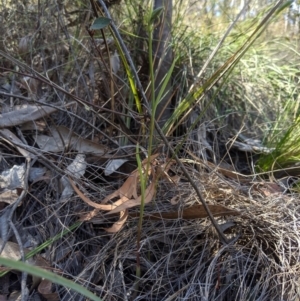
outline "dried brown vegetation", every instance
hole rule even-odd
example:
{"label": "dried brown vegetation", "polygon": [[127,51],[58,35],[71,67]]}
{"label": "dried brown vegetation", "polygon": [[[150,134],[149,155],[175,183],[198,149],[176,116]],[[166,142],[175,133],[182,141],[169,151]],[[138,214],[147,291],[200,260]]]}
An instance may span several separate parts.
{"label": "dried brown vegetation", "polygon": [[[287,193],[288,187],[260,179],[257,175],[246,176],[236,171],[239,167],[212,163],[191,152],[199,146],[192,140],[184,143],[181,137],[173,137],[172,146],[182,143],[181,160],[203,195],[209,208],[229,242],[226,246],[222,244],[217,233],[192,187],[175,161],[160,150],[147,159],[143,147],[139,155],[142,159],[142,175],[136,164],[136,143],[146,146],[146,135],[149,125],[146,112],[139,114],[129,105],[131,95],[122,68],[117,75],[112,72],[112,58],[116,49],[115,43],[106,30],[104,36],[97,36],[88,29],[93,10],[89,5],[76,11],[74,7],[53,1],[45,3],[33,4],[13,4],[2,11],[0,17],[7,20],[1,29],[0,52],[0,172],[0,219],[2,256],[25,259],[29,252],[79,222],[74,231],[65,233],[41,248],[36,256],[29,259],[31,264],[45,268],[81,284],[104,300],[207,300],[221,301],[242,300],[271,300],[286,301],[299,300],[299,260],[300,255],[299,212],[299,195]],[[45,280],[37,279],[15,271],[11,271],[0,278],[0,299],[6,300],[14,295],[33,300],[85,300],[82,296]],[[138,251],[137,244],[139,208],[142,199],[141,176],[148,171],[145,193],[144,221]],[[143,54],[139,53],[136,58],[143,72]],[[206,140],[206,128],[199,128],[197,133]],[[140,279],[136,277],[137,257],[141,271]],[[199,148],[212,150],[209,144],[204,144]],[[116,7],[113,12],[116,16],[120,7]],[[7,271],[0,267],[0,272]]]}

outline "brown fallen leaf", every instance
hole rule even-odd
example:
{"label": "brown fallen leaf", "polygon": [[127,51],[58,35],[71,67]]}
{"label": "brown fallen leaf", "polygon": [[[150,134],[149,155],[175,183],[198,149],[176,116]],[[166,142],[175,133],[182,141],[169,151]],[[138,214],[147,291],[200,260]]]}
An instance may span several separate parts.
{"label": "brown fallen leaf", "polygon": [[109,204],[110,205],[100,204],[96,203],[92,201],[86,196],[78,189],[73,181],[73,180],[70,179],[70,177],[68,177],[69,180],[71,185],[74,190],[83,201],[92,207],[96,208],[97,209],[105,211],[109,211],[113,209],[116,206]]}
{"label": "brown fallen leaf", "polygon": [[[119,213],[120,217],[118,221],[114,223],[112,227],[103,229],[110,233],[116,233],[122,228],[127,219],[128,215],[127,209],[141,205],[142,197],[137,195],[137,187],[140,180],[140,174],[138,168],[132,172],[122,186],[102,200],[100,204],[93,202],[78,189],[73,181],[69,178],[71,185],[80,198],[89,205],[95,208],[94,210],[85,214],[80,216],[80,221],[90,221],[95,223],[99,223],[99,218],[98,218],[100,210],[109,211],[107,214],[114,214]],[[146,189],[145,192],[145,198],[144,203],[147,204],[153,199],[156,191],[156,182],[158,178],[158,174],[166,176],[166,174],[173,162],[171,161],[165,164],[159,165],[158,161],[155,161],[159,154],[155,154],[148,159],[143,160],[142,165],[144,170],[150,159],[150,167],[147,174],[152,176],[152,181]],[[119,199],[112,204],[105,204],[108,202],[119,197]],[[156,167],[160,169],[157,175],[156,171]]]}
{"label": "brown fallen leaf", "polygon": [[[172,212],[157,212],[150,214],[145,214],[144,218],[147,218],[151,220],[172,219],[178,219],[178,218],[187,220],[191,219],[204,218],[208,217],[203,205],[197,204],[185,209],[181,212],[176,211]],[[220,205],[208,205],[208,207],[214,217],[215,216],[240,215],[240,212],[225,207]],[[130,218],[131,217],[139,217],[139,213],[137,212],[133,212],[135,213],[129,213]]]}
{"label": "brown fallen leaf", "polygon": [[[140,196],[135,199],[131,199],[124,202],[119,206],[115,208],[109,212],[104,215],[114,214],[124,210],[124,209],[128,209],[136,206],[140,206],[141,204],[141,196]],[[153,198],[155,194],[155,180],[153,180],[150,185],[146,188],[145,193],[145,198],[144,203],[146,204],[150,202]]]}
{"label": "brown fallen leaf", "polygon": [[116,222],[114,223],[112,227],[108,228],[104,228],[105,231],[109,233],[114,233],[118,232],[122,228],[128,217],[128,210],[125,210],[120,212],[120,219]]}
{"label": "brown fallen leaf", "polygon": [[52,292],[52,283],[50,280],[44,279],[43,279],[39,285],[38,288],[38,292],[48,301],[56,301],[60,299],[58,293],[56,292]]}

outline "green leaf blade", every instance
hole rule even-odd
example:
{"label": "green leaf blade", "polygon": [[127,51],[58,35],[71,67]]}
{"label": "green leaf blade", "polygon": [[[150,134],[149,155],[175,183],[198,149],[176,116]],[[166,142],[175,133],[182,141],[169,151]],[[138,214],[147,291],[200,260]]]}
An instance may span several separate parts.
{"label": "green leaf blade", "polygon": [[3,265],[11,268],[17,270],[33,275],[38,277],[47,279],[62,286],[72,289],[77,292],[83,295],[91,300],[98,301],[102,301],[102,300],[84,287],[76,283],[58,275],[40,268],[31,265],[20,261],[16,261],[2,257],[0,255],[0,265]]}
{"label": "green leaf blade", "polygon": [[111,23],[111,19],[104,17],[100,17],[96,19],[95,20],[92,25],[91,24],[90,30],[98,30],[102,29],[106,27]]}

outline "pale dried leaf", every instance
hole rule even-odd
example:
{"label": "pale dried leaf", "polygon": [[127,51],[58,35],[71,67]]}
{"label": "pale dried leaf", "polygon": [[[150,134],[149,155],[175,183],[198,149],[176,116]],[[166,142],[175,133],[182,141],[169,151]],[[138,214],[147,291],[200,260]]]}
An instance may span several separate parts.
{"label": "pale dried leaf", "polygon": [[[71,164],[66,168],[67,171],[76,178],[79,179],[84,175],[86,168],[87,165],[85,159],[85,155],[81,154],[77,154],[75,158]],[[73,194],[73,190],[72,186],[69,181],[64,175],[60,180],[61,186],[63,190],[60,199],[60,201],[64,200],[72,196]]]}
{"label": "pale dried leaf", "polygon": [[18,47],[18,53],[19,53],[21,57],[23,57],[27,54],[28,54],[31,48],[31,43],[32,35],[30,34],[27,35],[21,38]]}
{"label": "pale dried leaf", "polygon": [[[105,215],[117,213],[126,209],[128,209],[136,206],[140,206],[141,204],[141,196],[137,197],[139,198],[129,200],[125,202],[121,205],[107,213]],[[153,198],[155,194],[155,181],[152,181],[150,185],[146,188],[145,193],[145,198],[144,203],[146,204],[150,202]]]}
{"label": "pale dried leaf", "polygon": [[126,162],[129,160],[123,159],[113,159],[108,162],[104,171],[105,176],[108,176],[115,172],[116,170]]}
{"label": "pale dried leaf", "polygon": [[86,139],[84,139],[74,133],[70,129],[60,126],[55,128],[51,129],[52,136],[40,135],[34,137],[35,141],[42,150],[48,152],[59,152],[64,151],[66,147],[68,147],[80,153],[86,154],[88,153],[92,154],[101,155],[105,154],[109,150],[105,146],[98,144]]}
{"label": "pale dried leaf", "polygon": [[13,291],[10,295],[8,301],[21,301],[22,299],[22,295],[21,291]]}
{"label": "pale dried leaf", "polygon": [[[7,243],[6,241],[2,254],[1,252],[1,256],[8,259],[18,260],[22,259],[21,258],[20,248],[19,245],[13,242],[8,241]],[[38,255],[37,255],[33,258],[34,257],[30,258],[29,259],[25,261],[36,266],[45,268],[50,269],[50,265],[42,256]],[[4,242],[0,237],[0,249],[2,249]],[[25,255],[29,252],[31,251],[27,248],[23,248]]]}
{"label": "pale dried leaf", "polygon": [[[17,260],[21,259],[20,250],[19,245],[13,242],[8,241],[5,245],[2,253],[1,254],[2,257],[9,259]],[[3,246],[4,242],[0,237],[0,250]],[[24,249],[25,254],[26,253],[30,251],[29,250]]]}
{"label": "pale dried leaf", "polygon": [[86,170],[87,163],[86,163],[84,154],[77,154],[75,158],[71,164],[66,168],[69,173],[73,176],[78,179],[83,176]]}
{"label": "pale dried leaf", "polygon": [[104,230],[109,233],[115,233],[121,230],[121,229],[126,221],[128,217],[128,210],[125,210],[120,212],[120,219],[116,222],[114,223],[112,227],[108,228],[105,228]]}
{"label": "pale dried leaf", "polygon": [[173,205],[177,205],[179,203],[180,199],[181,198],[177,195],[175,195],[170,201],[171,204]]}
{"label": "pale dried leaf", "polygon": [[29,105],[24,105],[22,106],[16,106],[14,111],[12,111],[2,114],[0,114],[0,128],[5,128],[14,126],[22,124],[26,122],[36,120],[46,116],[58,110],[54,107],[45,106]]}
{"label": "pale dried leaf", "polygon": [[[19,196],[17,190],[5,190],[1,192],[0,193],[0,203],[3,202],[3,203],[12,204],[16,202]],[[21,203],[17,206],[19,206],[23,203]]]}
{"label": "pale dried leaf", "polygon": [[[22,145],[23,145],[23,142],[14,134],[11,131],[7,129],[1,129],[0,131],[0,135],[14,146],[15,144]],[[34,158],[35,156],[26,150],[21,147],[16,147],[17,149],[20,153],[22,155],[26,158]]]}
{"label": "pale dried leaf", "polygon": [[97,209],[100,209],[105,211],[109,211],[113,209],[115,207],[112,205],[98,204],[92,201],[79,190],[71,179],[69,177],[69,181],[72,186],[74,190],[83,201],[89,205]]}
{"label": "pale dried leaf", "polygon": [[29,181],[32,182],[39,181],[37,180],[41,179],[46,172],[47,171],[46,168],[42,167],[31,167],[29,173]]}
{"label": "pale dried leaf", "polygon": [[23,165],[15,165],[11,168],[8,170],[4,170],[0,175],[0,188],[3,189],[10,189],[12,190],[16,188],[24,188],[24,182],[25,168],[25,164],[21,164]]}

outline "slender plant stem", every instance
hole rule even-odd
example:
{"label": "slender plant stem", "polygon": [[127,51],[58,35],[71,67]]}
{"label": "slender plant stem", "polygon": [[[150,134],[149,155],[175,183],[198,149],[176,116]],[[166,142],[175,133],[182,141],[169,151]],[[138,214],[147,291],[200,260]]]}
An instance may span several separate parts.
{"label": "slender plant stem", "polygon": [[[201,193],[196,184],[192,179],[187,170],[184,166],[171,146],[162,131],[156,120],[154,120],[154,125],[157,132],[162,139],[166,146],[170,151],[183,173],[191,184],[200,200],[212,223],[218,233],[220,240],[223,244],[228,244],[228,241],[209,209]],[[130,66],[138,88],[142,96],[144,106],[145,106],[151,119],[154,118],[153,112],[151,112],[150,106],[136,70],[126,46],[124,43],[116,26],[112,19],[110,25],[121,47]],[[104,11],[107,17],[111,19],[110,14],[103,0],[98,0]]]}

